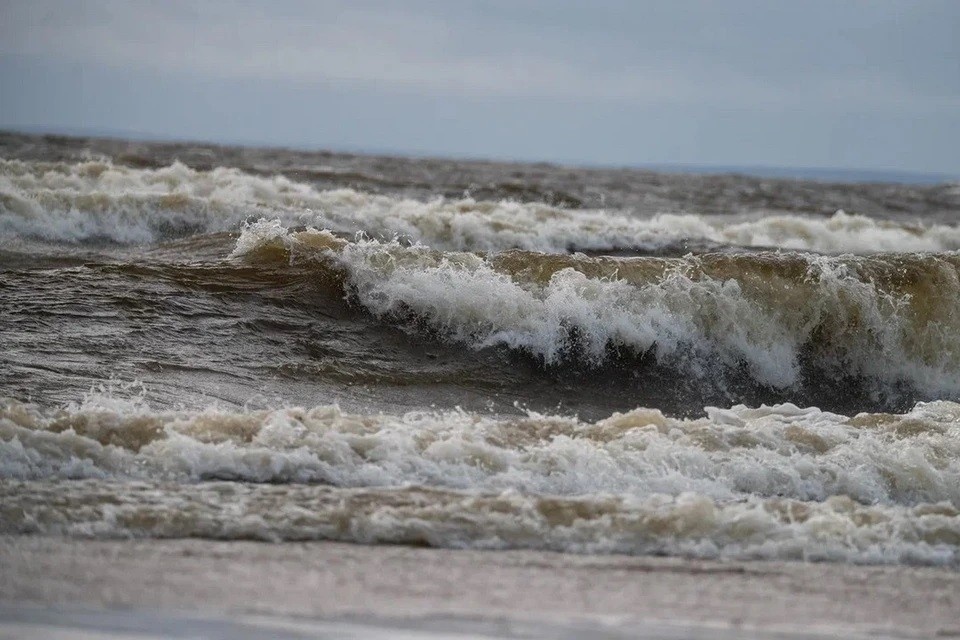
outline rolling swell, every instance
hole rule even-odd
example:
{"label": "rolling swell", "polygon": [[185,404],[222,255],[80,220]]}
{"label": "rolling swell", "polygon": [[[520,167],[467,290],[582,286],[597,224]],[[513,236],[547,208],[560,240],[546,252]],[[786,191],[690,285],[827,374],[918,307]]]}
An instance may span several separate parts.
{"label": "rolling swell", "polygon": [[290,232],[277,222],[261,221],[244,229],[233,255],[250,263],[313,265],[322,278],[339,278],[352,300],[377,317],[479,350],[499,347],[530,355],[549,368],[622,369],[645,365],[670,369],[700,385],[713,383],[760,387],[776,391],[808,394],[841,386],[840,394],[861,393],[890,406],[920,398],[956,397],[960,390],[960,256],[901,254],[831,257],[797,253],[719,253],[677,258],[620,258],[514,252],[492,254],[448,252],[369,240],[351,242],[324,231]]}

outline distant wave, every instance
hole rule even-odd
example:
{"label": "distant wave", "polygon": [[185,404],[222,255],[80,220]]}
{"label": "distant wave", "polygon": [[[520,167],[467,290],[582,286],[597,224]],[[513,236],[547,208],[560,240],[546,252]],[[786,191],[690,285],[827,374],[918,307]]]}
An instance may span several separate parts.
{"label": "distant wave", "polygon": [[289,232],[277,221],[261,221],[244,229],[234,254],[247,262],[312,263],[328,277],[339,278],[348,293],[372,314],[478,348],[503,346],[531,353],[550,365],[573,359],[593,366],[617,355],[645,356],[698,377],[708,378],[723,368],[744,373],[760,384],[782,389],[802,384],[805,364],[838,377],[865,377],[883,385],[907,384],[935,397],[960,394],[960,255],[894,254],[832,257],[798,253],[707,254],[677,258],[599,258],[514,251],[488,256],[365,240],[350,243],[326,231]]}
{"label": "distant wave", "polygon": [[[210,408],[200,411],[153,411],[144,403],[95,394],[81,404],[53,411],[9,400],[0,403],[0,492],[4,508],[0,531],[102,536],[170,536],[419,543],[452,547],[503,548],[526,547],[585,552],[669,553],[710,557],[827,559],[866,562],[956,563],[960,558],[960,405],[947,402],[920,404],[907,414],[862,414],[852,418],[791,405],[754,408],[706,409],[706,417],[690,420],[669,419],[656,410],[641,408],[595,422],[545,415],[497,418],[458,411],[358,416],[331,406],[240,412]],[[245,483],[175,484],[218,479]],[[62,484],[56,478],[98,480]]]}
{"label": "distant wave", "polygon": [[629,212],[561,208],[535,203],[437,199],[426,202],[358,192],[351,189],[322,190],[278,176],[262,177],[227,168],[199,172],[179,163],[158,169],[136,169],[101,161],[70,163],[0,160],[0,233],[64,242],[109,241],[127,244],[142,244],[194,234],[238,230],[245,220],[267,217],[279,219],[288,225],[311,225],[346,233],[363,233],[378,239],[400,238],[445,250],[492,251],[519,249],[550,252],[658,249],[685,241],[739,246],[809,250],[824,253],[903,251],[936,252],[960,250],[960,227],[947,225],[907,225],[839,212],[828,218],[782,215],[742,217],[664,214],[650,218],[633,216]]}

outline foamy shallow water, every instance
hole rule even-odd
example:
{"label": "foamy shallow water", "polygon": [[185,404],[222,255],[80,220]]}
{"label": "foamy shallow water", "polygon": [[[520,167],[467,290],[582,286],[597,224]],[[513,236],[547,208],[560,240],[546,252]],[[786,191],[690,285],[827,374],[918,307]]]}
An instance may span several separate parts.
{"label": "foamy shallow water", "polygon": [[960,554],[960,404],[933,402],[904,415],[864,414],[852,418],[791,406],[707,410],[707,419],[672,420],[656,410],[640,409],[593,423],[542,414],[498,419],[461,412],[407,414],[402,416],[346,414],[334,406],[250,412],[154,412],[147,407],[94,396],[83,407],[52,413],[9,401],[0,414],[0,471],[3,475],[4,533],[47,533],[113,537],[142,536],[411,543],[460,548],[528,548],[575,552],[649,553],[744,559],[764,558],[956,564]]}

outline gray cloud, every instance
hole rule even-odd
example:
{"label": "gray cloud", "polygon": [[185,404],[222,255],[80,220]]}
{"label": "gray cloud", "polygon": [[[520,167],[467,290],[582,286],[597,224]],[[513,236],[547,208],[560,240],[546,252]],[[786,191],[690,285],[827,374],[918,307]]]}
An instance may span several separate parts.
{"label": "gray cloud", "polygon": [[361,2],[157,2],[106,0],[77,3],[35,0],[5,5],[0,52],[221,76],[324,82],[354,82],[452,93],[509,96],[548,96],[594,100],[616,99],[640,102],[711,100],[724,104],[778,103],[811,104],[862,102],[883,108],[893,104],[912,108],[960,106],[960,27],[955,6],[943,3],[837,2],[772,3],[768,2],[590,3],[538,2],[425,3]]}
{"label": "gray cloud", "polygon": [[[950,0],[917,2],[884,0],[808,0],[804,2],[757,0],[650,2],[619,0],[597,2],[553,0],[448,2],[442,1],[282,1],[266,2],[211,0],[200,2],[127,0],[7,0],[0,3],[0,58],[38,65],[81,65],[84,70],[183,77],[214,83],[251,82],[265,92],[297,84],[327,91],[379,94],[385,105],[402,96],[493,104],[505,109],[554,103],[621,112],[656,109],[689,113],[699,123],[739,113],[796,120],[791,114],[819,114],[825,128],[856,114],[887,114],[890,119],[931,118],[956,132],[960,95],[960,4]],[[536,149],[504,154],[537,156]]]}

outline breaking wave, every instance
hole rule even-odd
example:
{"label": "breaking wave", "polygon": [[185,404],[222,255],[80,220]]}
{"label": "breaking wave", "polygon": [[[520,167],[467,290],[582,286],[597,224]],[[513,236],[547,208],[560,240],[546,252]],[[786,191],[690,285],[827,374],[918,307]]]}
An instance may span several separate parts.
{"label": "breaking wave", "polygon": [[582,552],[667,553],[708,557],[797,558],[875,562],[957,563],[960,554],[960,405],[948,402],[922,403],[906,414],[863,414],[849,417],[796,406],[709,408],[700,419],[672,419],[653,409],[638,409],[594,422],[532,413],[515,417],[492,417],[460,411],[408,413],[400,416],[351,414],[332,406],[251,411],[155,411],[142,402],[95,394],[79,405],[51,411],[10,400],[0,405],[0,486],[3,531],[105,536],[169,536],[419,543],[449,547],[549,549]]}
{"label": "breaking wave", "polygon": [[[9,300],[0,368],[0,534],[343,541],[737,558],[960,565],[960,228],[955,219],[957,185],[924,188],[767,181],[730,177],[680,178],[630,171],[341,157],[320,168],[324,154],[95,143],[116,153],[117,163],[40,139],[7,145],[8,152],[35,158],[88,158],[71,162],[0,160],[0,295]],[[145,380],[141,395],[104,391],[61,405],[111,375]],[[178,154],[206,170],[171,160]]]}
{"label": "breaking wave", "polygon": [[137,169],[102,161],[71,163],[0,160],[0,232],[54,241],[73,242],[104,240],[127,244],[150,243],[191,234],[238,230],[244,221],[265,216],[282,220],[286,225],[312,225],[350,234],[360,232],[382,240],[397,236],[444,250],[495,251],[514,249],[555,252],[570,251],[654,250],[686,241],[747,247],[774,247],[830,253],[868,253],[888,251],[938,252],[960,250],[960,228],[948,225],[908,225],[839,212],[828,218],[750,213],[745,217],[669,214],[641,218],[626,211],[567,209],[536,203],[498,202],[439,198],[426,202],[343,189],[323,190],[279,176],[260,176],[225,167],[203,172],[179,163],[157,169]]}
{"label": "breaking wave", "polygon": [[615,358],[647,358],[704,379],[725,369],[743,372],[758,383],[780,390],[803,385],[810,376],[830,375],[840,382],[854,378],[870,379],[888,390],[905,384],[927,397],[954,397],[960,390],[960,256],[909,254],[830,257],[799,253],[705,254],[680,258],[618,258],[544,254],[515,251],[491,255],[433,250],[371,240],[345,241],[326,231],[289,232],[277,221],[262,220],[245,228],[237,243],[235,255],[247,261],[312,263],[327,278],[339,279],[351,298],[375,315],[476,348],[502,346],[532,354],[549,366],[573,360],[593,367]]}

